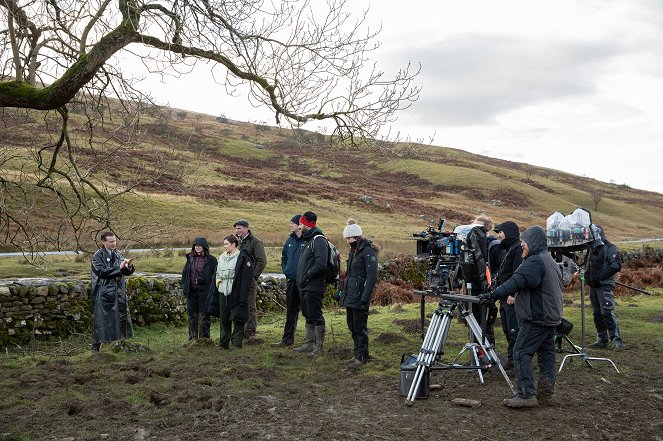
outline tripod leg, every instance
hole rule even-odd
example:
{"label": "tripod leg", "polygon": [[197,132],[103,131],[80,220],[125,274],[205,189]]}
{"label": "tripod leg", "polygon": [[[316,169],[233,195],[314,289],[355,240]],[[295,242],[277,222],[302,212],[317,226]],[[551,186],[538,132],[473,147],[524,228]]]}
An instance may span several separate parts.
{"label": "tripod leg", "polygon": [[[477,349],[478,345],[473,343],[470,343],[471,347],[471,352],[473,360],[474,360],[475,366],[481,366],[481,364],[478,356]],[[484,383],[483,373],[481,367],[477,369],[477,372],[479,376],[481,384],[485,384]]]}
{"label": "tripod leg", "polygon": [[435,312],[428,331],[424,339],[424,342],[417,358],[417,368],[410,389],[406,398],[406,403],[413,404],[417,392],[426,369],[430,367],[435,360],[441,345],[441,342],[446,341],[446,335],[448,331],[450,323],[451,311],[446,311],[442,312],[440,308]]}
{"label": "tripod leg", "polygon": [[495,351],[490,343],[481,339],[481,329],[473,315],[463,310],[463,314],[467,323],[476,339],[486,355],[488,355],[491,361],[491,364],[496,364],[514,395],[516,395],[515,387],[514,386],[503,367]]}

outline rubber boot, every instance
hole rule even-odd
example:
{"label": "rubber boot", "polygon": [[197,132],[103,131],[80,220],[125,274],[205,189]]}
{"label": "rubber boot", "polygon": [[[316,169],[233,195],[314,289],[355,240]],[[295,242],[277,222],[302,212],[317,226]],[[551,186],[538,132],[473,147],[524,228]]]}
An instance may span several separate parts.
{"label": "rubber boot", "polygon": [[304,341],[302,345],[294,349],[294,351],[299,352],[312,352],[315,348],[315,325],[306,323],[306,332]]}
{"label": "rubber boot", "polygon": [[309,355],[313,357],[320,355],[324,352],[325,325],[318,325],[320,326],[315,326],[314,330],[315,334],[315,346],[313,351]]}

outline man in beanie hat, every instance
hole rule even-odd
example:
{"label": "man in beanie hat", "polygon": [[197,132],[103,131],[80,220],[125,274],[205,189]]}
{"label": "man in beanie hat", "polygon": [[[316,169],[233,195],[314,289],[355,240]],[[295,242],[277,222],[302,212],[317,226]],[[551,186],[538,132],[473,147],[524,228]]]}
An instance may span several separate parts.
{"label": "man in beanie hat", "polygon": [[340,297],[340,304],[346,308],[346,319],[354,344],[354,357],[349,362],[348,367],[357,367],[366,363],[369,359],[368,347],[369,343],[367,323],[370,301],[377,279],[378,261],[377,257],[378,247],[364,237],[361,228],[354,219],[349,219],[343,232],[343,236],[350,247],[347,263],[347,269],[344,277],[343,290]]}
{"label": "man in beanie hat", "polygon": [[[547,239],[544,229],[534,225],[521,234],[521,243],[524,261],[507,281],[492,292],[479,296],[482,301],[490,301],[507,298],[514,295],[513,300],[520,328],[514,348],[514,358],[517,387],[517,395],[510,399],[504,399],[503,404],[508,407],[517,408],[537,406],[539,400],[549,401],[553,397],[556,373],[554,335],[556,327],[560,324],[562,316],[562,275],[559,266],[547,250]],[[537,354],[540,374],[537,387],[535,385],[531,359]]]}
{"label": "man in beanie hat", "polygon": [[257,344],[261,342],[256,338],[257,320],[256,293],[259,278],[266,265],[266,254],[263,242],[250,231],[248,221],[241,219],[234,223],[235,233],[240,241],[240,250],[245,251],[251,258],[254,264],[253,271],[253,280],[250,286],[249,293],[249,318],[245,326],[244,336],[247,340],[248,344]]}
{"label": "man in beanie hat", "polygon": [[323,299],[327,288],[326,281],[326,272],[328,260],[328,243],[321,229],[317,227],[317,214],[307,210],[299,219],[299,227],[302,232],[301,238],[304,244],[297,268],[296,282],[300,293],[300,301],[303,315],[306,320],[306,334],[304,344],[294,350],[298,352],[306,352],[313,356],[317,355],[323,352],[325,333],[325,322],[322,310]]}
{"label": "man in beanie hat", "polygon": [[296,281],[298,263],[305,243],[301,238],[302,232],[299,228],[299,224],[300,214],[296,214],[290,220],[290,234],[284,245],[282,250],[281,267],[287,281],[286,296],[286,320],[282,339],[271,346],[275,347],[290,346],[293,344],[296,331],[300,306],[300,295]]}

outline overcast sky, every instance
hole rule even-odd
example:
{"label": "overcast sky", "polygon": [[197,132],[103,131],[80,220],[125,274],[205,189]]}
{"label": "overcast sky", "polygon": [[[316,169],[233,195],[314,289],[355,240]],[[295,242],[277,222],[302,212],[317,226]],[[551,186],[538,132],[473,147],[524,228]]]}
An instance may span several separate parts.
{"label": "overcast sky", "polygon": [[[358,11],[369,8],[370,23],[382,24],[382,46],[373,58],[388,71],[411,62],[421,63],[422,71],[419,83],[422,87],[419,101],[401,115],[391,130],[417,139],[434,137],[433,145],[453,147],[484,155],[549,167],[602,180],[663,193],[663,2],[659,0],[525,0],[521,1],[461,0],[350,0],[349,5]],[[195,79],[171,80],[166,87],[155,87],[153,93],[162,101],[175,107],[248,121],[274,121],[271,112],[252,109],[244,100],[230,101],[212,93],[204,70]]]}

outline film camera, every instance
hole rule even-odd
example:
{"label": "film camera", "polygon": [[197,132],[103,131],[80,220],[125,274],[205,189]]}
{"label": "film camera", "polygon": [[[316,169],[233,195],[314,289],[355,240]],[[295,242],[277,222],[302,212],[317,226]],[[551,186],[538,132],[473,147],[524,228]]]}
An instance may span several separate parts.
{"label": "film camera", "polygon": [[461,248],[462,242],[457,238],[457,234],[452,232],[443,231],[445,220],[440,218],[437,228],[430,226],[425,230],[419,233],[412,234],[417,240],[417,258],[426,261],[428,267],[427,272],[429,285],[428,289],[438,294],[448,292],[455,288],[453,284],[460,260]]}

